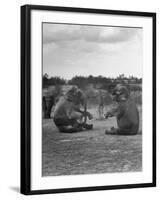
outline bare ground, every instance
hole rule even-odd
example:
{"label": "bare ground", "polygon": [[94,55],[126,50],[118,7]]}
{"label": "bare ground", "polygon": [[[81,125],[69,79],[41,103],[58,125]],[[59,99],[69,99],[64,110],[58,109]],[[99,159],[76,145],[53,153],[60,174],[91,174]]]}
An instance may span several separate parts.
{"label": "bare ground", "polygon": [[112,126],[116,126],[116,122],[115,117],[107,120],[95,120],[91,122],[94,124],[94,129],[90,131],[86,131],[78,133],[70,134],[60,133],[55,126],[52,119],[47,120],[43,120],[42,150],[42,176],[46,176],[82,174],[105,173],[141,171],[142,169],[142,135],[140,134],[133,136],[113,136],[104,134],[105,129]]}

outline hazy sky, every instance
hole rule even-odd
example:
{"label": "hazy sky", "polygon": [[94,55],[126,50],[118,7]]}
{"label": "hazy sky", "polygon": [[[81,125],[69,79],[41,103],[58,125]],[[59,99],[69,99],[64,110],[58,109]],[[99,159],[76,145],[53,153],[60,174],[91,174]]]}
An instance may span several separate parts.
{"label": "hazy sky", "polygon": [[76,25],[56,24],[43,23],[43,74],[47,72],[49,76],[60,76],[66,79],[69,79],[76,75],[81,75],[86,76],[91,75],[96,76],[100,75],[108,77],[115,77],[121,74],[125,74],[126,76],[133,75],[138,77],[142,77],[142,38],[143,30],[139,28],[110,27]]}

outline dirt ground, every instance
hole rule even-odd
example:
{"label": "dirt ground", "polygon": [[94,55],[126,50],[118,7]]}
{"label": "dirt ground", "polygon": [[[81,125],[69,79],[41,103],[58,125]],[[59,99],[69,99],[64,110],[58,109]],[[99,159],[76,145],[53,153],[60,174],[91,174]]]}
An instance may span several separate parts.
{"label": "dirt ground", "polygon": [[[52,119],[43,119],[42,151],[42,176],[48,176],[84,174],[103,173],[125,172],[142,171],[142,135],[140,134],[133,136],[113,136],[104,134],[105,129],[113,126],[117,127],[115,118],[111,118],[106,120],[99,120],[95,119],[90,123],[94,123],[94,130],[87,131],[71,134],[63,133],[59,133],[59,132],[54,124]],[[140,122],[140,131],[142,126]],[[140,112],[140,119],[141,117],[141,110]]]}

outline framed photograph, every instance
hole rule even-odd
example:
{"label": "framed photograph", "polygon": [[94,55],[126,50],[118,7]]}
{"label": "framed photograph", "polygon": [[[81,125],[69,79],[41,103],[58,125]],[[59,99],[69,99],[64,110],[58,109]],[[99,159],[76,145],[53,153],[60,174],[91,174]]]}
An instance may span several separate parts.
{"label": "framed photograph", "polygon": [[21,9],[21,194],[36,194],[70,192],[131,188],[152,187],[156,186],[156,13],[128,11],[106,10],[83,8],[60,7],[36,5],[23,5]]}

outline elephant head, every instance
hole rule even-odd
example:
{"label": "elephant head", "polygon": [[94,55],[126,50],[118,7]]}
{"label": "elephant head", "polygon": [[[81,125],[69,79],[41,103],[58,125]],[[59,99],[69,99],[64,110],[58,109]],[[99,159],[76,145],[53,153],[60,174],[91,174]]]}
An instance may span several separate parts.
{"label": "elephant head", "polygon": [[79,105],[80,105],[84,106],[86,102],[86,96],[82,90],[81,90],[76,86],[72,87],[66,94],[66,98],[67,96],[68,101],[74,102],[74,104]]}
{"label": "elephant head", "polygon": [[126,86],[125,86],[121,84],[117,84],[112,93],[113,100],[119,102],[126,101],[128,99],[129,95],[129,91]]}

